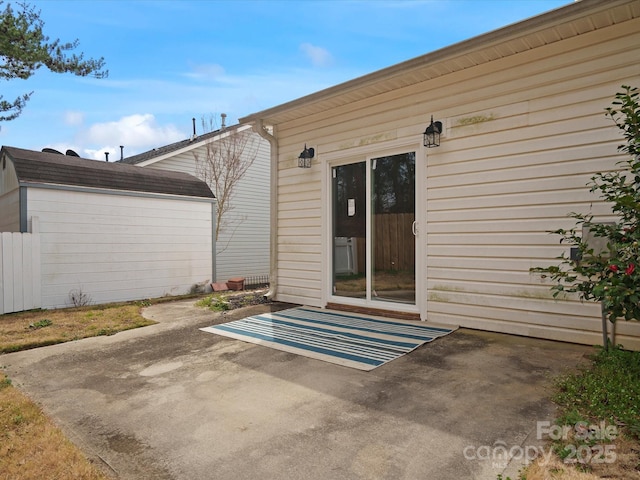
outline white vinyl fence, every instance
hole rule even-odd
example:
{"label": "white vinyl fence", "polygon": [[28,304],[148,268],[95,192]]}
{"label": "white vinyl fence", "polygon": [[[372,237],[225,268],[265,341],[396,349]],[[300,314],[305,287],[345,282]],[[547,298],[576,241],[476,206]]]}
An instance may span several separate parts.
{"label": "white vinyl fence", "polygon": [[1,232],[0,237],[0,314],[29,310],[41,307],[41,270],[40,247],[40,233],[33,233]]}

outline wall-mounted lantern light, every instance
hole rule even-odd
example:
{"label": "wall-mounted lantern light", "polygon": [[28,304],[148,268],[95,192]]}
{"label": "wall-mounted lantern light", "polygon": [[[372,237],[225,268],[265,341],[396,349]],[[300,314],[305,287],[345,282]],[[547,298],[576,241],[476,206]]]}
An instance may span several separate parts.
{"label": "wall-mounted lantern light", "polygon": [[307,148],[306,143],[304,149],[301,153],[298,159],[298,168],[311,168],[311,160],[314,156],[315,152],[314,148]]}
{"label": "wall-mounted lantern light", "polygon": [[442,131],[442,122],[438,121],[434,122],[432,115],[431,118],[431,122],[426,128],[423,135],[424,137],[424,146],[428,148],[437,147],[440,145],[440,135]]}

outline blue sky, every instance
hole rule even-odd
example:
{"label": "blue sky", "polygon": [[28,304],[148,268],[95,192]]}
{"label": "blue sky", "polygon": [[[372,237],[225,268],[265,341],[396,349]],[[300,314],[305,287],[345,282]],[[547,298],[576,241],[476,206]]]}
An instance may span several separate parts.
{"label": "blue sky", "polygon": [[29,80],[4,81],[0,94],[10,100],[26,92],[35,91],[23,114],[16,120],[0,123],[0,144],[36,150],[49,147],[64,151],[70,147],[84,157],[103,160],[107,150],[112,160],[120,157],[120,145],[124,145],[125,157],[189,137],[192,131],[192,118],[196,118],[198,133],[202,133],[201,120],[227,114],[227,126],[236,123],[238,118],[280,104],[568,4],[572,0],[305,0],[293,1],[243,0],[41,0],[28,2],[41,11],[45,34],[54,39],[81,42],[75,52],[94,58],[104,57],[109,74],[107,79],[82,78],[67,74],[53,74],[42,68]]}

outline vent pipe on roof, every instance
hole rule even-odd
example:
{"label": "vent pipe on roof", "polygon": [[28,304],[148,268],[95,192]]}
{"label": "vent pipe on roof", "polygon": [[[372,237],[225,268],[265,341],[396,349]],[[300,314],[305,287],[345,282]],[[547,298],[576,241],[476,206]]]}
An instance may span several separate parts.
{"label": "vent pipe on roof", "polygon": [[226,117],[227,117],[226,113],[222,113],[221,116],[221,129],[227,128],[226,127],[226,123],[225,125]]}
{"label": "vent pipe on roof", "polygon": [[193,119],[192,117],[193,133],[190,140],[193,141],[196,137],[196,121],[195,116]]}
{"label": "vent pipe on roof", "polygon": [[123,152],[124,146],[121,145],[120,148],[121,153],[121,157],[120,160],[122,161],[124,159]]}
{"label": "vent pipe on roof", "polygon": [[106,162],[109,162],[109,152],[105,152],[104,151],[105,155]]}

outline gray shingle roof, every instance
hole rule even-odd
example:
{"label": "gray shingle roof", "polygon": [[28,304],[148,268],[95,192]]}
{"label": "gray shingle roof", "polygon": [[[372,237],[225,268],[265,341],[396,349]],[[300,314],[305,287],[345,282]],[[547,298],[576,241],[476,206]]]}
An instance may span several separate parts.
{"label": "gray shingle roof", "polygon": [[137,164],[156,157],[170,153],[192,145],[194,145],[220,134],[222,130],[217,130],[210,132],[198,136],[192,139],[191,138],[183,140],[167,145],[160,147],[135,155],[120,160],[116,163]]}
{"label": "gray shingle roof", "polygon": [[14,147],[2,146],[1,156],[7,155],[13,163],[20,183],[40,183],[153,193],[208,198],[216,198],[205,182],[191,175],[185,173],[140,167],[117,162],[111,163],[58,154],[33,151]]}

